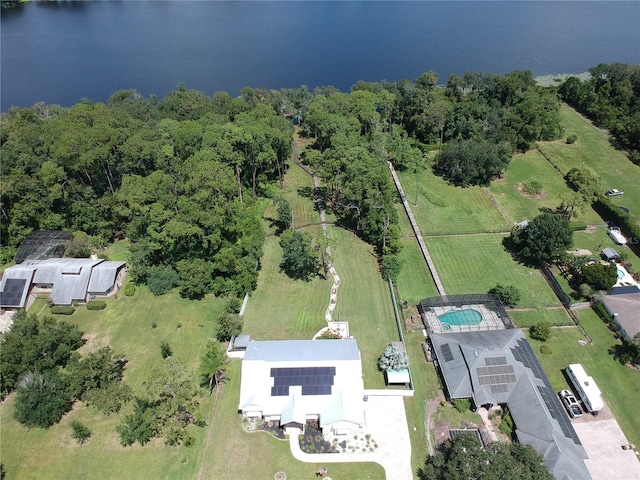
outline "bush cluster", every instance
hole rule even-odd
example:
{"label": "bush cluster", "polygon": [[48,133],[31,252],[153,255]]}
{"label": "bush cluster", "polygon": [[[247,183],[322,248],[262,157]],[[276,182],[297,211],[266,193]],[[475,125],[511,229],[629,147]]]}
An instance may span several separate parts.
{"label": "bush cluster", "polygon": [[124,295],[127,296],[132,296],[135,294],[136,288],[135,284],[131,283],[127,284],[124,290]]}
{"label": "bush cluster", "polygon": [[608,198],[604,196],[600,196],[593,206],[597,213],[605,220],[613,221],[623,232],[627,236],[630,243],[634,244],[640,241],[640,226],[629,213],[622,210]]}
{"label": "bush cluster", "polygon": [[90,301],[86,303],[87,310],[102,310],[106,308],[106,302],[102,300],[97,300],[93,301]]}
{"label": "bush cluster", "polygon": [[76,309],[72,306],[53,305],[50,309],[50,310],[52,314],[61,315],[70,315],[74,313]]}

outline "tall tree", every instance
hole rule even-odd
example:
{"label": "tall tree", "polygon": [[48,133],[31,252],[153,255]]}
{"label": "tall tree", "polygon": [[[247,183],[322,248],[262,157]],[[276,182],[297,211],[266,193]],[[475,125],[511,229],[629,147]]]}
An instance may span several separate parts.
{"label": "tall tree", "polygon": [[209,390],[212,391],[214,387],[218,388],[219,382],[224,379],[225,374],[227,367],[227,361],[226,354],[221,343],[211,340],[207,342],[205,353],[200,362],[200,372],[204,383],[208,385]]}
{"label": "tall tree", "polygon": [[514,245],[521,256],[532,261],[547,260],[551,260],[557,258],[565,251],[571,247],[573,243],[573,231],[568,220],[561,215],[555,212],[545,211],[533,219],[525,228],[515,228],[511,235],[511,239]]}

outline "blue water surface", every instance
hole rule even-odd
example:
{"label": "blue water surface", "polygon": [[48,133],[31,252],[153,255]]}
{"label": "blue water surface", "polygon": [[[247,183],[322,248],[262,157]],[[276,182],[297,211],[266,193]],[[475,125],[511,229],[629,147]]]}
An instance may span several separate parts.
{"label": "blue water surface", "polygon": [[104,102],[115,90],[133,88],[145,95],[155,94],[162,97],[181,83],[209,94],[224,90],[235,96],[243,87],[290,88],[332,85],[346,92],[357,81],[414,79],[429,69],[439,73],[441,83],[446,83],[449,74],[474,70],[504,74],[517,69],[529,69],[536,75],[582,72],[600,63],[640,63],[640,2],[549,1],[401,2],[359,1],[251,2],[190,1],[64,2],[30,2],[1,12],[0,110],[5,111],[12,105],[29,106],[39,101],[70,106],[84,97]]}

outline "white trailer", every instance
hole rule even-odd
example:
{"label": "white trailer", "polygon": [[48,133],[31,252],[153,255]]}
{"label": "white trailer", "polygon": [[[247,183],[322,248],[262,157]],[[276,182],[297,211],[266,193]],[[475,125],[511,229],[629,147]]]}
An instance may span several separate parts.
{"label": "white trailer", "polygon": [[571,382],[576,392],[582,401],[585,410],[596,416],[604,406],[600,391],[592,377],[588,376],[581,364],[570,364],[566,370],[567,376]]}

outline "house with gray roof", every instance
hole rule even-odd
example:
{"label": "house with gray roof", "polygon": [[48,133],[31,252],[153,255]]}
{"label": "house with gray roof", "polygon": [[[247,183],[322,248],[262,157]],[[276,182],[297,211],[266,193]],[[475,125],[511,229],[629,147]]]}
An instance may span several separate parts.
{"label": "house with gray roof", "polygon": [[51,258],[44,260],[27,260],[20,264],[10,267],[5,270],[0,283],[0,307],[11,309],[26,308],[29,294],[35,291],[39,293],[49,293],[53,303],[57,305],[71,305],[73,301],[84,302],[93,296],[106,296],[117,290],[123,281],[126,262],[122,261],[107,261],[100,259]]}
{"label": "house with gray roof", "polygon": [[634,337],[640,333],[640,288],[636,285],[629,285],[627,286],[613,287],[603,299],[602,303],[611,318],[620,328],[622,334],[627,341],[631,341]]}
{"label": "house with gray roof", "polygon": [[238,410],[246,418],[260,418],[279,423],[282,428],[289,426],[303,428],[307,421],[317,421],[319,426],[336,434],[357,431],[365,425],[364,412],[364,389],[360,353],[355,339],[333,340],[249,341],[242,362],[242,372]]}
{"label": "house with gray roof", "polygon": [[491,408],[496,405],[507,405],[515,424],[517,440],[531,446],[543,457],[545,464],[556,478],[562,480],[591,479],[584,461],[588,457],[559,399],[539,363],[527,340],[520,329],[505,329],[503,330],[432,334],[430,339],[449,397],[471,399],[477,407]]}

